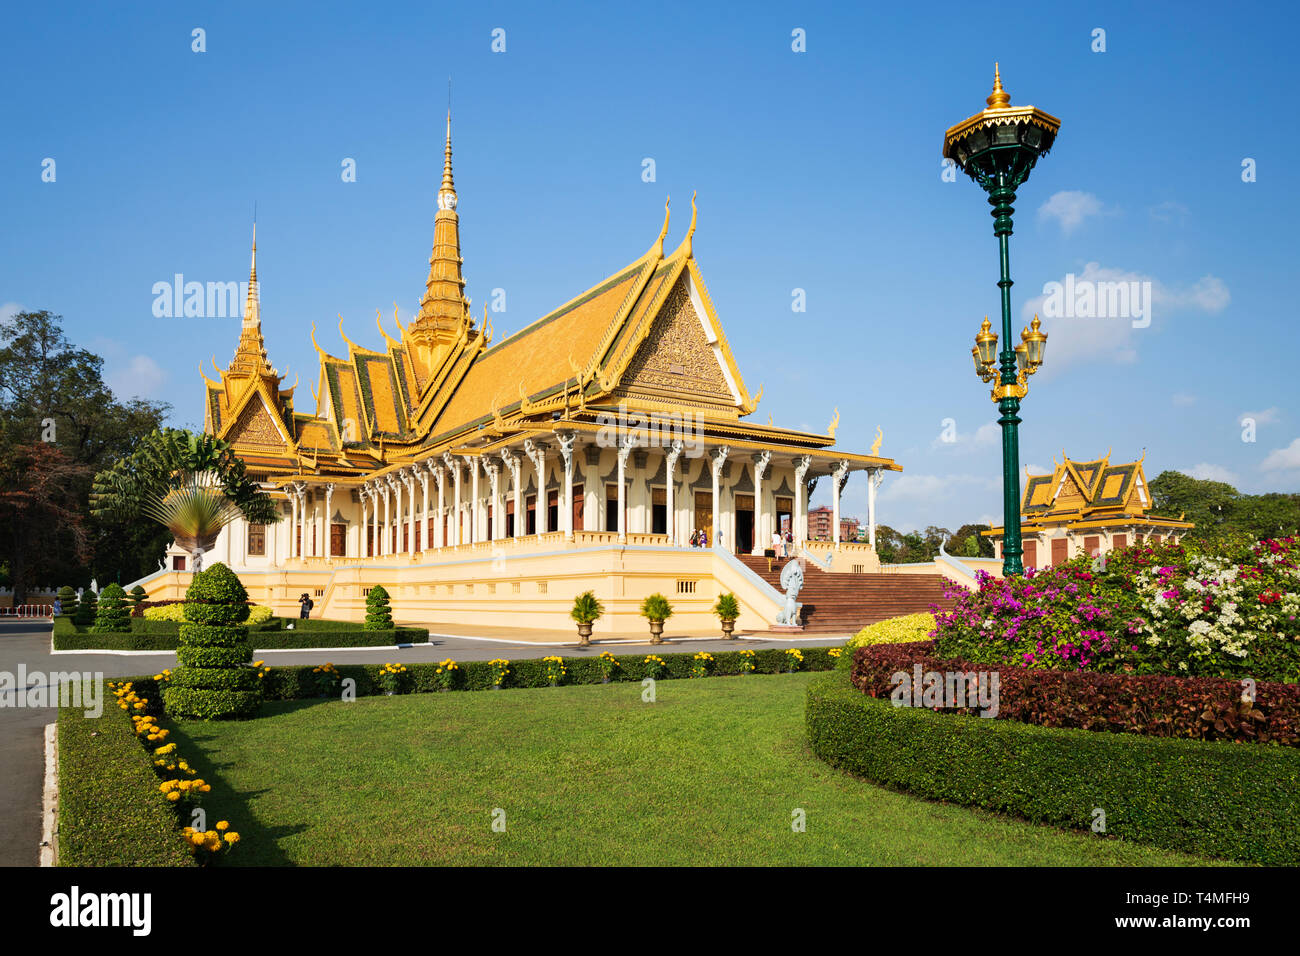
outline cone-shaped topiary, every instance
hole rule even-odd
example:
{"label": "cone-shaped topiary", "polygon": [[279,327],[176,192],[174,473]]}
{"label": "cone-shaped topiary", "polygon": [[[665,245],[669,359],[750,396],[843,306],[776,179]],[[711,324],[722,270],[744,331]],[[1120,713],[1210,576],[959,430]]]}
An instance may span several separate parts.
{"label": "cone-shaped topiary", "polygon": [[247,592],[235,574],[221,562],[195,574],[186,594],[184,609],[185,623],[180,626],[177,666],[163,694],[166,712],[173,717],[208,719],[254,716],[261,702],[258,671],[248,665],[253,656],[244,621],[248,618]]}
{"label": "cone-shaped topiary", "polygon": [[388,630],[394,627],[390,609],[389,595],[381,585],[373,586],[366,598],[366,614],[364,629],[371,630]]}
{"label": "cone-shaped topiary", "polygon": [[112,583],[104,588],[99,600],[94,624],[90,629],[96,633],[119,632],[130,632],[129,610],[126,605],[126,593],[120,585]]}
{"label": "cone-shaped topiary", "polygon": [[69,586],[64,586],[58,589],[57,595],[60,605],[60,610],[63,615],[74,615],[78,605],[75,589]]}
{"label": "cone-shaped topiary", "polygon": [[87,587],[82,594],[74,614],[74,623],[78,625],[92,625],[96,619],[98,596],[91,588]]}
{"label": "cone-shaped topiary", "polygon": [[128,592],[130,603],[133,615],[139,609],[141,604],[147,599],[147,593],[141,585],[137,584]]}

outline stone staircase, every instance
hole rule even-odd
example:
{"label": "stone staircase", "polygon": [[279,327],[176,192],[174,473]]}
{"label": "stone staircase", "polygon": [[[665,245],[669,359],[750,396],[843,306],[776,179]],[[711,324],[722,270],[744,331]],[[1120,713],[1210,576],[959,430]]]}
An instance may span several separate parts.
{"label": "stone staircase", "polygon": [[[802,604],[802,619],[807,633],[853,633],[866,625],[898,616],[931,610],[932,604],[948,609],[954,602],[943,597],[948,581],[942,574],[925,575],[874,573],[828,573],[806,561],[804,585],[797,598]],[[781,593],[780,571],[788,559],[772,559],[770,572],[767,557],[738,554],[738,559]]]}

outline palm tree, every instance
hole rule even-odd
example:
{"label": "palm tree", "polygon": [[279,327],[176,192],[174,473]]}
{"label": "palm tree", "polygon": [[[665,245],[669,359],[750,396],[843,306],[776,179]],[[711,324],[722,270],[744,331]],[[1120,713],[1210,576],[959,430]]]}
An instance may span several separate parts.
{"label": "palm tree", "polygon": [[162,429],[146,437],[132,454],[96,475],[90,508],[96,516],[113,523],[129,523],[143,514],[167,527],[178,545],[193,554],[194,571],[201,570],[203,552],[212,548],[222,528],[241,516],[255,524],[274,524],[280,516],[274,502],[245,472],[245,466],[228,443],[206,434],[194,434],[184,430]]}

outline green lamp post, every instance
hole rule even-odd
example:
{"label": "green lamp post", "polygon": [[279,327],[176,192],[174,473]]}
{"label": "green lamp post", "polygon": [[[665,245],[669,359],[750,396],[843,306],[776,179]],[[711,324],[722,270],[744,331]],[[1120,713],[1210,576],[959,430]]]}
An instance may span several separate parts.
{"label": "green lamp post", "polygon": [[1009,247],[1016,189],[1026,181],[1038,158],[1049,151],[1059,130],[1060,120],[1032,106],[1011,106],[996,64],[993,91],[986,101],[987,108],[946,131],[942,153],[988,193],[1000,255],[1001,326],[1002,350],[996,351],[998,338],[986,316],[972,352],[977,374],[986,382],[997,382],[990,396],[1001,412],[1004,497],[1003,576],[1023,574],[1021,533],[1018,431],[1020,403],[1027,393],[1027,377],[1035,373],[1042,362],[1047,335],[1041,331],[1038,316],[1022,333],[1022,344],[1012,347]]}

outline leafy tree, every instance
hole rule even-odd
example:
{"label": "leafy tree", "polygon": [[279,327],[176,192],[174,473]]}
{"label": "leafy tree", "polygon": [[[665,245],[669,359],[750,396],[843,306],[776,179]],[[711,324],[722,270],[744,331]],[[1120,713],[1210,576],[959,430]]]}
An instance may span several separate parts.
{"label": "leafy tree", "polygon": [[[61,329],[61,317],[46,311],[20,312],[0,325],[0,462],[7,462],[24,447],[38,444],[59,450],[70,469],[60,474],[64,504],[85,515],[94,472],[131,452],[142,437],[160,426],[171,409],[168,404],[143,400],[118,402],[102,378],[103,358],[71,344]],[[19,541],[37,544],[15,560],[12,539],[0,532],[0,564],[32,566],[31,554],[39,555],[37,578],[44,572],[84,586],[94,575],[103,579],[149,571],[166,546],[165,532],[138,521],[114,528],[92,518],[80,523],[87,536],[83,542],[78,534],[22,536]],[[7,479],[0,482],[11,493],[32,493],[32,486],[10,466]],[[15,586],[29,587],[33,580],[29,577]]]}
{"label": "leafy tree", "polygon": [[1196,527],[1185,534],[1186,540],[1206,542],[1214,539],[1245,534],[1255,538],[1277,537],[1295,533],[1300,526],[1300,495],[1276,493],[1253,495],[1243,494],[1227,483],[1198,479],[1176,471],[1164,471],[1149,483],[1154,513],[1171,517],[1185,516],[1185,520],[1194,522]]}
{"label": "leafy tree", "polygon": [[968,557],[985,557],[992,558],[994,554],[993,542],[989,538],[981,536],[980,532],[990,529],[991,525],[968,523],[958,528],[947,548],[950,554]]}
{"label": "leafy tree", "polygon": [[90,558],[90,537],[84,512],[84,499],[77,490],[89,477],[89,468],[77,463],[55,445],[38,441],[0,449],[0,513],[5,517],[0,523],[0,549],[7,558],[14,589],[14,604],[24,603],[29,588],[53,579],[70,577]]}

